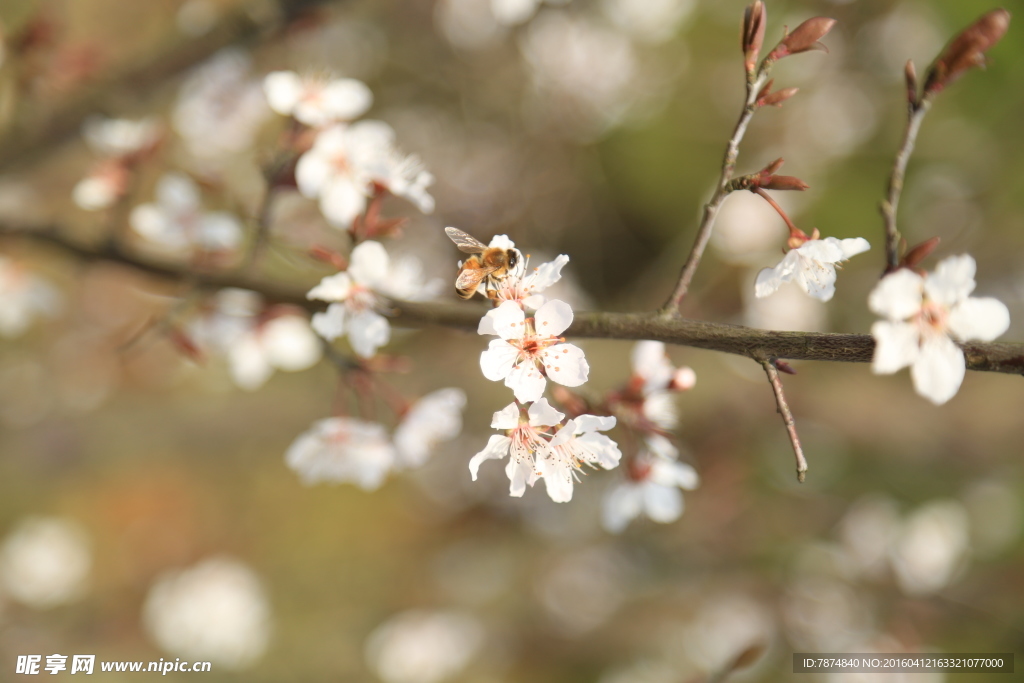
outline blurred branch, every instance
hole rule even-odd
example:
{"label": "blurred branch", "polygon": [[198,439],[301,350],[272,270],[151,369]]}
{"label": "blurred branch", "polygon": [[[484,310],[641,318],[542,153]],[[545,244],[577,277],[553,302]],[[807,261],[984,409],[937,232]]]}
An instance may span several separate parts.
{"label": "blurred branch", "polygon": [[774,361],[769,359],[759,361],[765,371],[773,390],[777,405],[777,409],[783,420],[795,455],[797,479],[800,483],[804,482],[808,467],[795,425],[795,420],[786,400],[779,373]]}
{"label": "blurred branch", "polygon": [[174,40],[141,63],[134,63],[82,88],[49,112],[39,111],[38,103],[27,100],[14,117],[15,123],[0,135],[0,172],[35,161],[80,131],[82,123],[88,116],[99,113],[119,102],[136,100],[162,85],[168,79],[203,61],[225,47],[257,40],[273,34],[307,11],[336,0],[272,0],[269,7],[261,7],[255,12],[251,2],[229,15],[200,37]]}
{"label": "blurred branch", "polygon": [[[734,354],[760,361],[764,358],[869,363],[874,353],[874,340],[870,335],[771,331],[664,315],[657,311],[637,313],[590,312],[577,314],[566,334],[574,337],[631,340],[650,340]],[[273,282],[241,272],[195,270],[183,264],[157,260],[128,252],[113,243],[90,245],[73,240],[54,230],[16,230],[0,227],[0,239],[25,241],[57,249],[81,261],[117,263],[169,282],[200,289],[215,290],[227,287],[248,289],[260,293],[268,302],[293,304],[311,311],[323,310],[324,303],[307,300],[305,294],[313,283],[300,287],[293,284]],[[418,302],[392,301],[390,312],[395,325],[413,327],[438,326],[475,331],[487,307],[468,303]],[[963,342],[958,345],[964,350],[968,370],[1024,374],[1024,343]]]}

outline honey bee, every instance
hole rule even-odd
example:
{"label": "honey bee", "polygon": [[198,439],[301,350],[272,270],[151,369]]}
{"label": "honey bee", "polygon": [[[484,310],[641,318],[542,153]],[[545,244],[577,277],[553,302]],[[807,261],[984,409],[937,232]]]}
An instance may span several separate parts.
{"label": "honey bee", "polygon": [[498,285],[509,276],[520,274],[525,261],[520,251],[514,248],[489,247],[466,233],[453,227],[446,227],[445,232],[461,251],[472,255],[461,264],[461,269],[455,283],[456,292],[462,299],[470,299],[478,289],[482,282],[489,298],[494,298]]}

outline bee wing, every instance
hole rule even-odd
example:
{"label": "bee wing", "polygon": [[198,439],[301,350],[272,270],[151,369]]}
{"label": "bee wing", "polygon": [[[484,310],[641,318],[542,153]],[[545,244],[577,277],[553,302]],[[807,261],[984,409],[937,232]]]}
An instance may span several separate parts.
{"label": "bee wing", "polygon": [[463,269],[460,273],[456,281],[455,286],[456,290],[468,292],[470,297],[475,292],[479,285],[495,269],[484,267],[482,268]]}
{"label": "bee wing", "polygon": [[486,250],[487,246],[466,233],[453,227],[446,227],[445,232],[461,251],[468,253],[480,253]]}

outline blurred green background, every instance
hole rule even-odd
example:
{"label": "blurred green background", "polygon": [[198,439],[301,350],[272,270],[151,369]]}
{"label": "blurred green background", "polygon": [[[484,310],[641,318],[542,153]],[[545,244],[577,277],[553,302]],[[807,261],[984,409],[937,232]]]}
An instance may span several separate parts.
{"label": "blurred green background", "polygon": [[[160,575],[224,554],[248,565],[263,582],[273,627],[265,654],[242,673],[215,667],[203,681],[380,680],[365,646],[373,629],[406,610],[448,610],[470,617],[479,639],[452,680],[488,682],[689,681],[719,670],[748,645],[764,643],[765,654],[735,681],[876,680],[791,674],[792,651],[1024,652],[1024,475],[1021,464],[1023,386],[1017,377],[972,373],[949,404],[937,408],[915,394],[906,373],[876,378],[867,365],[795,364],[800,374],[783,378],[811,466],[806,484],[795,483],[789,443],[760,368],[747,361],[684,348],[669,349],[674,362],[695,368],[698,385],[680,398],[679,440],[702,479],[679,523],[636,522],[618,537],[600,530],[599,501],[619,473],[597,471],[583,478],[570,505],[555,505],[539,489],[510,500],[499,464],[484,465],[482,481],[470,482],[466,462],[487,443],[490,415],[509,401],[507,389],[479,375],[480,336],[438,329],[398,334],[388,349],[413,361],[393,382],[411,397],[454,385],[469,395],[462,436],[438,448],[429,464],[369,494],[350,486],[303,487],[282,460],[293,438],[332,410],[337,380],[327,361],[303,373],[278,373],[257,393],[235,390],[220,363],[191,364],[163,338],[121,348],[155,312],[166,309],[169,290],[112,266],[82,266],[40,249],[20,254],[63,288],[65,313],[0,346],[0,535],[32,515],[73,519],[87,539],[92,566],[80,597],[39,610],[0,593],[0,668],[8,681],[18,654],[93,653],[101,660],[167,658],[147,635],[140,614],[148,591]],[[522,23],[503,26],[486,0],[356,0],[330,3],[300,27],[248,44],[253,79],[278,68],[325,70],[365,80],[376,96],[369,117],[385,119],[436,176],[437,211],[425,217],[397,201],[387,210],[412,219],[392,250],[420,255],[433,275],[452,277],[456,255],[440,229],[453,224],[481,238],[505,232],[535,258],[569,253],[564,296],[582,310],[645,310],[661,305],[683,260],[744,94],[738,33],[744,2],[713,0],[527,3]],[[767,42],[812,15],[838,18],[825,53],[800,54],[776,65],[776,85],[802,89],[785,107],[758,112],[741,149],[738,173],[754,172],[779,156],[812,189],[780,199],[800,227],[839,237],[866,236],[874,248],[846,265],[827,308],[785,289],[765,303],[751,301],[753,277],[778,259],[786,228],[768,206],[748,196],[731,197],[683,311],[691,317],[783,328],[867,332],[873,319],[864,302],[882,267],[882,229],[877,209],[904,123],[902,64],[910,57],[923,70],[950,36],[991,6],[974,0],[805,2],[770,1]],[[978,260],[978,292],[1006,302],[1013,322],[1006,339],[1021,339],[1024,319],[1024,134],[1024,37],[1013,25],[985,71],[972,72],[942,95],[924,124],[900,209],[900,226],[912,245],[938,234],[943,240],[933,259],[969,252]],[[82,0],[42,3],[4,0],[0,17],[10,37],[44,6],[61,25],[46,65],[17,96],[9,57],[2,73],[9,128],[30,104],[43,121],[64,99],[133,63],[245,8],[258,18],[273,3]],[[70,192],[94,156],[78,138],[2,178],[2,219],[58,223],[85,237],[101,235],[108,225],[73,205]],[[148,201],[161,168],[181,168],[209,180],[206,204],[252,213],[262,190],[259,168],[271,157],[280,124],[270,117],[244,151],[199,163],[175,134],[157,164],[143,170],[137,201]],[[344,246],[304,203],[277,217],[268,274],[307,287],[329,272],[300,254],[312,241]],[[626,381],[630,343],[584,340],[595,396]],[[108,115],[169,117],[181,80],[140,86],[137,98],[103,103]],[[917,674],[913,681],[982,681],[986,674]],[[88,75],[60,82],[81,61],[95,63]],[[97,680],[131,680],[132,674],[96,674]]]}

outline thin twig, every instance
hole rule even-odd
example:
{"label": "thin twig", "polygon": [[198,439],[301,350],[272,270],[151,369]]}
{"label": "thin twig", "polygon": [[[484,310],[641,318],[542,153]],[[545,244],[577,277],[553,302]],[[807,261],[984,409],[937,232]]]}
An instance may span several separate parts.
{"label": "thin twig", "polygon": [[903,188],[905,174],[909,159],[913,151],[921,124],[931,105],[931,101],[926,95],[917,102],[908,105],[908,113],[907,124],[901,146],[895,158],[886,198],[881,202],[880,209],[884,222],[886,241],[886,272],[890,272],[899,267],[899,245],[901,237],[896,222],[898,206]]}
{"label": "thin twig", "polygon": [[[768,358],[846,362],[872,362],[875,343],[870,335],[773,331],[666,316],[658,312],[624,313],[598,312],[576,313],[567,334],[574,337],[631,340],[652,340],[738,355],[757,360]],[[0,228],[0,238],[55,248],[81,261],[116,263],[150,275],[181,288],[212,290],[233,287],[258,292],[268,303],[288,303],[316,312],[326,307],[323,302],[307,300],[305,294],[315,282],[287,284],[254,277],[238,271],[216,271],[196,272],[181,264],[155,260],[123,251],[110,244],[95,246],[77,242],[56,231],[11,231]],[[470,303],[420,302],[392,301],[390,313],[394,325],[408,327],[440,326],[475,332],[487,308]],[[1024,375],[1024,343],[961,342],[967,368],[972,370]]]}
{"label": "thin twig", "polygon": [[808,467],[796,428],[794,418],[786,400],[778,371],[772,359],[763,359],[759,361],[764,369],[774,392],[778,410],[783,420],[795,455],[797,480],[800,484],[804,482]]}
{"label": "thin twig", "polygon": [[769,70],[763,66],[757,77],[747,81],[747,87],[745,104],[727,146],[718,183],[715,191],[710,200],[704,205],[702,217],[691,252],[683,266],[675,289],[660,310],[661,315],[678,315],[679,305],[687,293],[710,237],[719,208],[732,189],[729,184],[735,170],[739,147],[751,119],[756,109],[757,95],[767,78]]}

